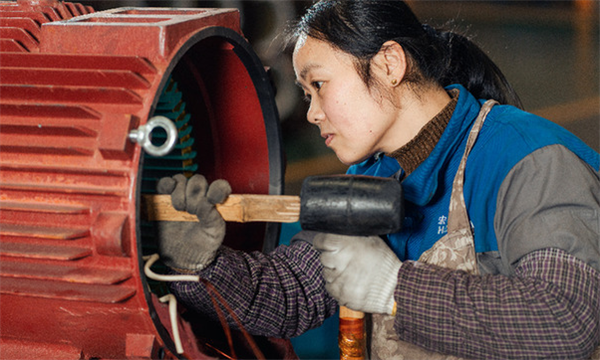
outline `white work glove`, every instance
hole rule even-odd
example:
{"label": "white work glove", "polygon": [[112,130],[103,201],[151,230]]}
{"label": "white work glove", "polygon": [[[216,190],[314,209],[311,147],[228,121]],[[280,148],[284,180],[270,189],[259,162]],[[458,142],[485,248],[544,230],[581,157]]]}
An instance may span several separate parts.
{"label": "white work glove", "polygon": [[188,180],[184,175],[178,174],[173,177],[161,178],[157,185],[157,191],[161,194],[170,194],[173,207],[180,211],[186,211],[197,216],[200,222],[160,222],[158,226],[159,240],[159,251],[161,259],[166,265],[176,269],[197,271],[203,269],[213,261],[225,235],[226,225],[224,220],[216,209],[215,205],[224,201],[232,191],[228,182],[224,180],[217,180],[209,185],[204,176],[200,175],[195,175]]}
{"label": "white work glove", "polygon": [[326,283],[326,290],[342,305],[356,311],[392,315],[394,307],[394,291],[396,287],[398,272],[402,263],[379,236],[351,236],[321,233],[316,235],[313,241],[315,248],[321,252],[320,260],[324,268],[324,276]]}

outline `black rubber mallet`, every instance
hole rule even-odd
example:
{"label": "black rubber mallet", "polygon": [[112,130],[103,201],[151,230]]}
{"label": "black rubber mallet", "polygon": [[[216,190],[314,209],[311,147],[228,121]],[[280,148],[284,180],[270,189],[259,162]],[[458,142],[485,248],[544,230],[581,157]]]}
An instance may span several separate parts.
{"label": "black rubber mallet", "polygon": [[[300,222],[302,229],[346,235],[379,235],[393,233],[400,230],[404,214],[402,186],[396,179],[357,175],[334,175],[307,177],[303,183],[300,196],[290,196],[243,194],[231,194],[224,203],[216,205],[217,210],[226,221],[241,222]],[[144,195],[147,220],[153,221],[199,221],[195,215],[175,210],[171,204],[170,195]]]}

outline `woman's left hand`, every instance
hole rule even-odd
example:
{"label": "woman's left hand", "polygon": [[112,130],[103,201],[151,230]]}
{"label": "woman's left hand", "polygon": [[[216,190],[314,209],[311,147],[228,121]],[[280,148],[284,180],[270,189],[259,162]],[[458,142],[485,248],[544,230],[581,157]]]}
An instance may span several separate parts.
{"label": "woman's left hand", "polygon": [[326,289],[340,304],[353,310],[371,313],[392,314],[394,305],[394,291],[396,287],[398,272],[402,263],[379,236],[351,236],[321,233],[314,238],[313,244],[321,253],[321,262],[324,267],[323,273],[326,283]]}

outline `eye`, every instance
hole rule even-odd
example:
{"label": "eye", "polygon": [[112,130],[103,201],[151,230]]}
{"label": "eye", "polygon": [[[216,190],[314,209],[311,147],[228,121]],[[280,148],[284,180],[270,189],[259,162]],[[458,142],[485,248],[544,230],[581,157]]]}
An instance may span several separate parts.
{"label": "eye", "polygon": [[307,103],[310,103],[312,98],[311,99],[311,95],[307,94],[306,93],[303,97],[303,101]]}
{"label": "eye", "polygon": [[313,86],[316,90],[317,88],[317,91],[321,89],[323,85],[323,82],[321,81],[315,81],[310,84]]}

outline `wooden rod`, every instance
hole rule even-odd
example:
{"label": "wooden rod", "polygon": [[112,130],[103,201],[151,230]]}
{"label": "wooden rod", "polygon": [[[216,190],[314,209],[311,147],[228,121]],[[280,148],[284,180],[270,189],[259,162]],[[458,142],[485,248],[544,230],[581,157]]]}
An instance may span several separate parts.
{"label": "wooden rod", "polygon": [[[292,223],[299,220],[300,208],[300,198],[297,196],[286,196],[246,194],[232,194],[221,204],[217,204],[216,208],[225,221],[246,223],[244,222],[273,222]],[[170,195],[143,195],[143,207],[146,219],[150,221],[182,221],[193,222],[198,220],[195,215],[182,211],[177,211],[172,205]]]}
{"label": "wooden rod", "polygon": [[363,319],[365,315],[364,312],[356,311],[348,308],[344,306],[340,306],[340,312],[339,314],[340,318],[346,318]]}

